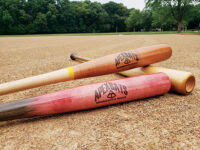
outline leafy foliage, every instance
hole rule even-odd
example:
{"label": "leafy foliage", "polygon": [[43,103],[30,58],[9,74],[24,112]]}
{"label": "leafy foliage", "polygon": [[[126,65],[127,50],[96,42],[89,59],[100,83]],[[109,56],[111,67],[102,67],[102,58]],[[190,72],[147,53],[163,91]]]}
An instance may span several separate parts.
{"label": "leafy foliage", "polygon": [[136,29],[138,31],[141,26],[142,20],[142,16],[140,15],[142,15],[140,11],[141,10],[133,9],[132,9],[129,16],[126,20],[126,22],[127,28],[131,31],[132,28],[135,33]]}
{"label": "leafy foliage", "polygon": [[[199,3],[200,1],[200,0],[146,0],[146,3],[147,7],[148,7],[155,11],[159,11],[161,12],[156,14],[159,15],[156,17],[162,20],[166,19],[166,13],[168,13],[168,16],[173,19],[176,20],[178,29],[178,32],[181,32],[182,24],[183,21],[186,25],[189,18],[187,14],[189,13],[192,7],[196,7],[194,5]],[[173,20],[171,18],[170,20],[171,24]]]}
{"label": "leafy foliage", "polygon": [[120,3],[110,2],[103,4],[96,2],[92,2],[88,0],[82,1],[56,0],[0,0],[0,34],[24,34],[47,33],[85,33],[92,32],[96,33],[101,32],[114,32],[137,31],[149,31],[158,28],[162,28],[162,30],[171,30],[177,27],[178,22],[189,28],[198,28],[200,21],[200,4],[196,6],[198,0],[146,0],[146,8],[142,11],[135,9],[129,9]]}

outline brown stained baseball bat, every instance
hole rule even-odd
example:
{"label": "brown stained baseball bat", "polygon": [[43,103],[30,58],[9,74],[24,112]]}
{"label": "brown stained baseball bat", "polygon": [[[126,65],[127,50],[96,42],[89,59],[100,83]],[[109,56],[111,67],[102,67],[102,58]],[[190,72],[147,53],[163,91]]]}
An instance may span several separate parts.
{"label": "brown stained baseball bat", "polygon": [[37,87],[50,84],[72,80],[90,77],[108,74],[126,70],[133,68],[144,66],[165,60],[169,58],[172,54],[172,50],[170,46],[166,44],[159,44],[161,45],[156,45],[145,47],[134,49],[127,51],[109,55],[95,59],[91,61],[80,64],[75,66],[69,67],[52,72],[44,74],[23,79],[11,82],[0,84],[0,95],[6,94],[19,91]]}
{"label": "brown stained baseball bat", "polygon": [[[195,86],[195,76],[190,72],[182,71],[180,70],[170,69],[162,67],[153,66],[149,65],[149,66],[142,67],[128,70],[116,73],[127,77],[130,77],[139,75],[155,73],[162,72],[166,73],[169,77],[171,81],[171,90],[180,94],[185,94],[183,95],[189,94],[191,93]],[[78,60],[84,62],[89,61],[93,60],[92,59],[85,57],[80,56],[75,53],[72,53],[70,56],[72,60]]]}
{"label": "brown stained baseball bat", "polygon": [[[124,76],[129,77],[146,74],[156,73],[161,72],[166,73],[169,77],[171,81],[171,90],[180,94],[185,94],[183,95],[189,94],[191,93],[195,86],[195,76],[190,72],[183,71],[161,67],[153,66],[149,65],[149,66],[142,67],[128,70],[121,72],[116,73]],[[78,60],[84,62],[92,60],[89,58],[80,56],[74,53],[73,52],[70,56],[72,60]]]}

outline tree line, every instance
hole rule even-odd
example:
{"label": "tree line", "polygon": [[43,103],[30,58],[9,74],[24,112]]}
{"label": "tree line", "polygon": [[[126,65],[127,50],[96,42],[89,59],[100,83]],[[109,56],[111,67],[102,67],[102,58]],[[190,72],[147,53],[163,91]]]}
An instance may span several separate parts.
{"label": "tree line", "polygon": [[[174,30],[186,27],[189,29],[195,29],[199,28],[200,22],[200,4],[193,3],[193,1],[183,0],[179,3],[180,0],[165,0],[164,2],[170,2],[165,4],[162,0],[147,0],[145,9],[141,11],[133,8],[129,9],[121,3],[110,2],[103,4],[96,2],[90,2],[89,0],[81,1],[57,0],[0,0],[0,34],[25,34],[48,33],[86,33],[109,32],[143,31],[162,30]],[[188,2],[184,5],[181,4],[186,1]],[[171,3],[177,1],[177,4]]]}

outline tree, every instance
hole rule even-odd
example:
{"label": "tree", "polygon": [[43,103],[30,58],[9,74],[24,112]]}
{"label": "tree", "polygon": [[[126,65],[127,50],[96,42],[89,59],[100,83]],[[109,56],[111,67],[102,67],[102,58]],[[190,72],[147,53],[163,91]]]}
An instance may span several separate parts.
{"label": "tree", "polygon": [[189,11],[189,7],[195,3],[196,3],[200,2],[200,0],[146,0],[146,5],[147,7],[151,7],[153,9],[162,9],[164,7],[168,7],[170,12],[172,16],[176,21],[177,23],[178,33],[180,33],[182,28],[182,23],[185,18],[188,11]]}
{"label": "tree", "polygon": [[129,10],[122,4],[117,3],[110,1],[112,2],[109,2],[103,5],[103,7],[108,14],[110,19],[109,22],[109,23],[111,27],[110,31],[112,32],[125,31],[126,27],[125,21],[129,14]]}
{"label": "tree", "polygon": [[46,33],[48,31],[47,20],[46,15],[40,12],[37,14],[36,20],[35,18],[34,23],[37,33]]}
{"label": "tree", "polygon": [[109,31],[110,27],[108,23],[109,22],[109,18],[108,14],[103,8],[101,4],[97,2],[92,2],[94,3],[89,3],[88,7],[90,10],[90,12],[88,16],[89,21],[89,25],[88,27],[90,28],[90,32],[105,32]]}
{"label": "tree", "polygon": [[107,4],[103,4],[96,2],[92,2],[89,0],[80,1],[60,0],[0,0],[0,34],[15,34],[50,33],[65,33],[88,32],[103,32],[122,31],[126,31],[125,19],[129,16],[129,10],[122,4],[111,2]]}
{"label": "tree", "polygon": [[138,30],[141,25],[142,21],[141,18],[141,14],[140,10],[136,9],[132,9],[129,16],[126,20],[126,24],[128,29],[131,30],[132,29],[135,33],[136,29]]}
{"label": "tree", "polygon": [[48,6],[48,10],[46,14],[46,16],[48,24],[48,28],[50,33],[57,32],[58,30],[57,26],[58,24],[57,20],[58,12],[58,11],[55,4],[49,3]]}
{"label": "tree", "polygon": [[190,15],[187,17],[191,19],[188,21],[188,25],[190,29],[199,29],[200,31],[200,4],[196,5],[193,7],[188,15]]}
{"label": "tree", "polygon": [[3,10],[2,21],[3,22],[2,25],[3,25],[2,28],[3,28],[5,33],[9,33],[10,28],[11,29],[14,22],[13,18],[7,10],[5,10],[4,12]]}
{"label": "tree", "polygon": [[163,9],[154,9],[152,12],[152,27],[155,28],[161,28],[163,30],[173,30],[171,29],[175,27],[174,25],[176,24],[176,20],[170,15],[170,12],[169,7],[165,7],[167,6],[163,7],[161,8]]}
{"label": "tree", "polygon": [[[59,0],[57,4],[58,14],[58,18],[57,16],[58,23],[57,28],[60,30],[57,32],[64,33],[72,33],[79,32],[79,24],[78,17],[79,11],[78,13],[77,9],[79,2],[73,1],[74,2],[69,2],[69,0]],[[80,3],[82,3],[81,1]]]}
{"label": "tree", "polygon": [[149,31],[152,27],[152,11],[147,9],[144,9],[141,13],[141,25],[144,29],[145,31]]}

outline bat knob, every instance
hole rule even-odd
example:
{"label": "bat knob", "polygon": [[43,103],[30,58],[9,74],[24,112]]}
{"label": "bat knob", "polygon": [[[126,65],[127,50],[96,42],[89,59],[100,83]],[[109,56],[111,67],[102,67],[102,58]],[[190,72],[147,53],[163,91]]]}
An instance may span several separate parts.
{"label": "bat knob", "polygon": [[74,56],[78,55],[76,53],[72,53],[70,56],[70,57],[72,60],[76,60],[76,57]]}

